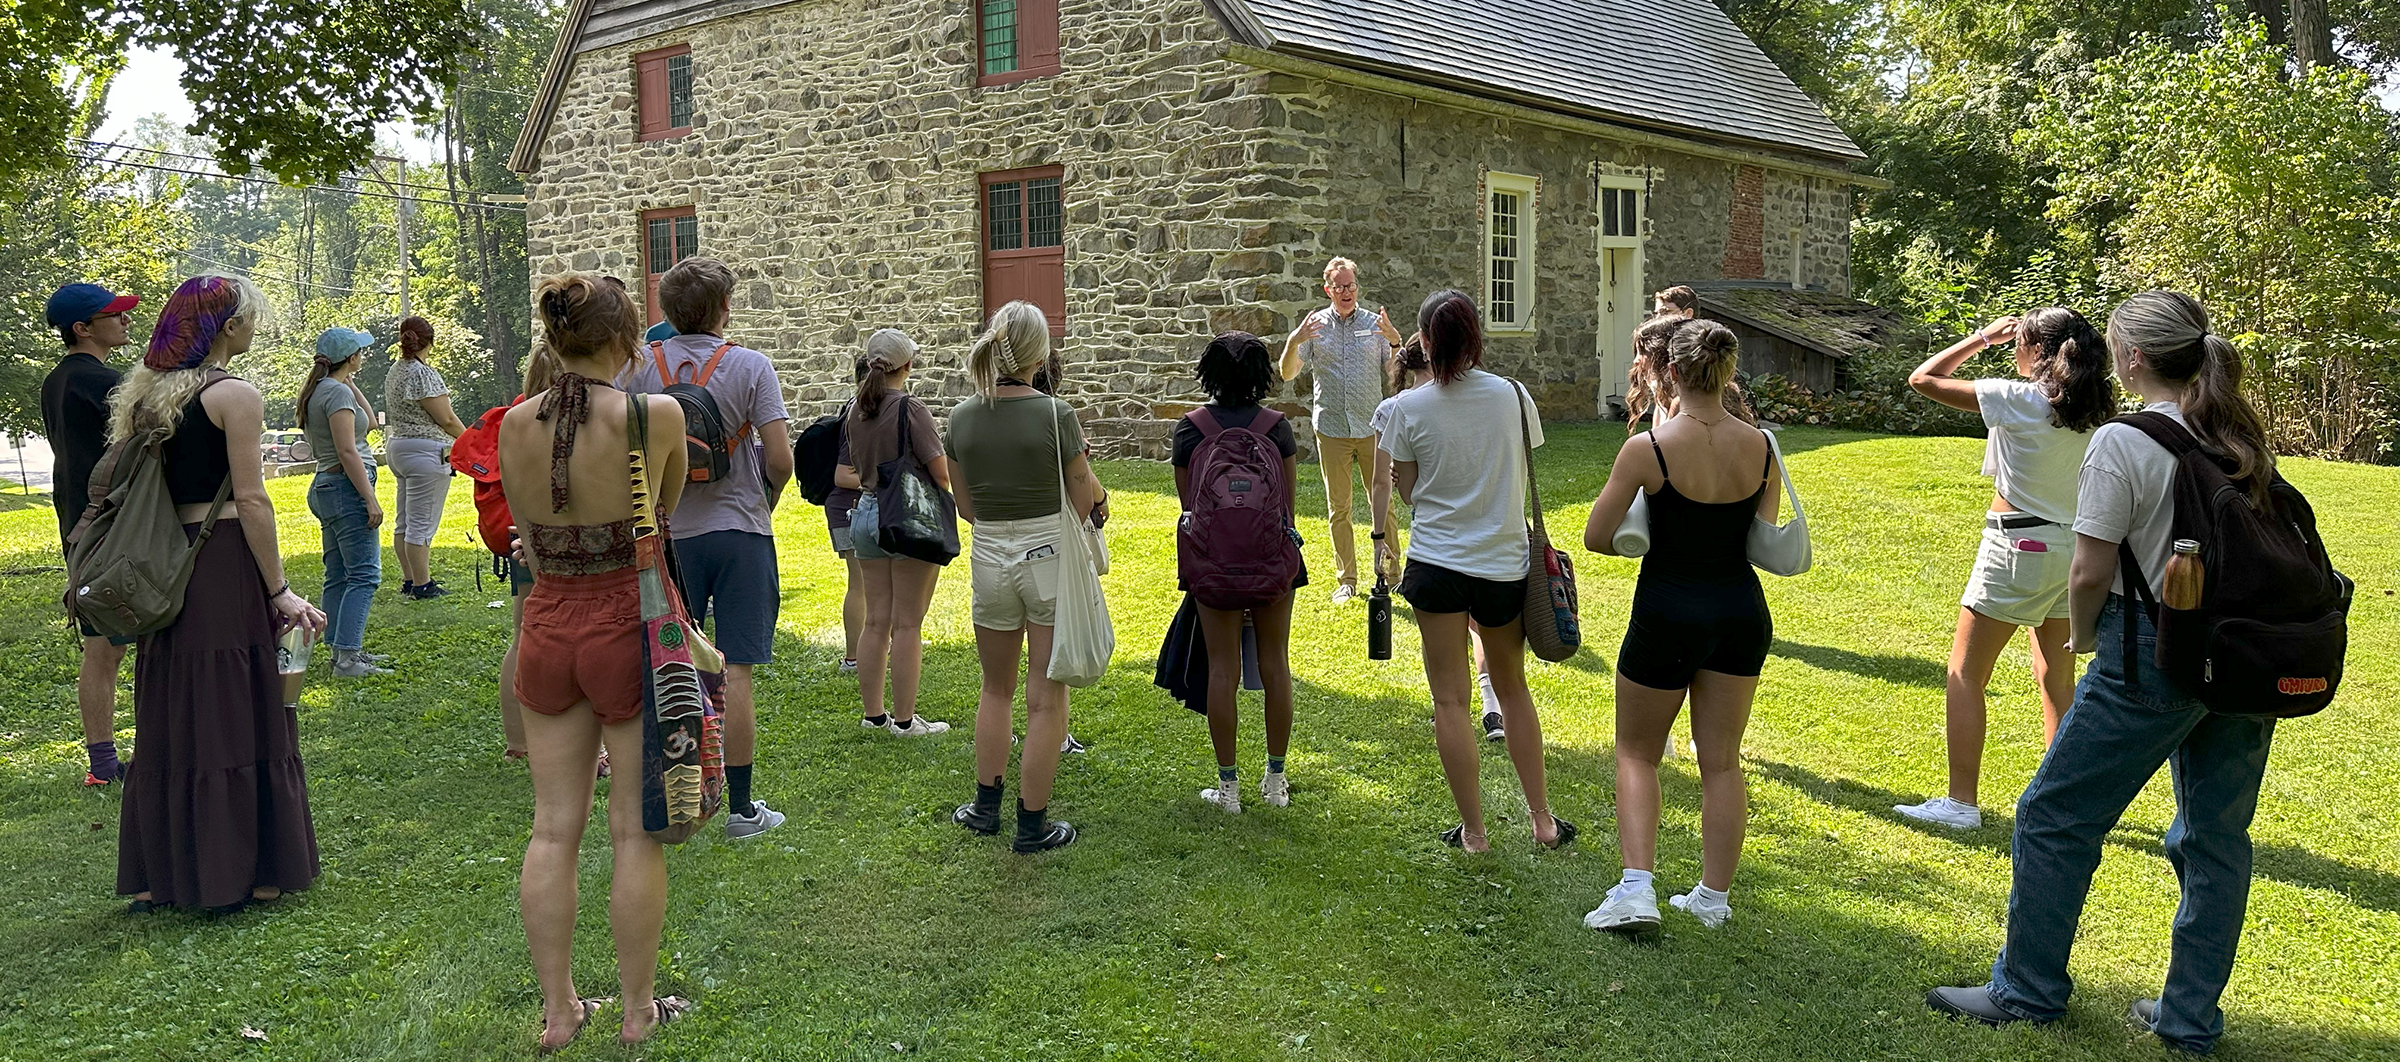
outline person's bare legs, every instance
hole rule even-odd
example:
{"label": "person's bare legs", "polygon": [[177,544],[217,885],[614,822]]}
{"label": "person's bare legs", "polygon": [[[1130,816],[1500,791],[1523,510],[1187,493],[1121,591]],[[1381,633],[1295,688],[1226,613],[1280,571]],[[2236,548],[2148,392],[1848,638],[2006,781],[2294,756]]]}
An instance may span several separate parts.
{"label": "person's bare legs", "polygon": [[1023,630],[999,631],[976,625],[975,633],[981,680],[974,735],[975,781],[979,784],[998,785],[1004,776],[1013,737],[1013,702],[1016,691],[1020,650],[1024,640]]}
{"label": "person's bare legs", "polygon": [[[630,1043],[648,1037],[657,1023],[656,1011],[649,1003],[655,996],[655,977],[666,902],[667,880],[663,846],[643,829],[640,785],[612,784],[609,799],[609,830],[613,855],[610,901],[610,925],[616,953],[623,1015],[619,1039]],[[642,724],[639,718],[607,727],[604,738],[613,758],[637,763],[643,750]]]}
{"label": "person's bare legs", "polygon": [[864,613],[856,654],[863,716],[869,719],[884,716],[885,682],[893,647],[894,567],[899,562],[892,558],[859,559],[855,564],[864,604]]}
{"label": "person's bare legs", "polygon": [[1028,622],[1026,632],[1028,672],[1026,682],[1027,726],[1020,756],[1020,801],[1027,811],[1045,810],[1050,800],[1061,745],[1068,728],[1069,691],[1065,685],[1046,676],[1052,647],[1054,628]]}
{"label": "person's bare legs", "polygon": [[1980,769],[1986,742],[1987,715],[1986,692],[1997,657],[2015,633],[2016,626],[1961,607],[1946,677],[1946,733],[1950,799],[1972,806],[1977,804]]}
{"label": "person's bare legs", "polygon": [[1545,753],[1539,719],[1525,678],[1522,619],[1497,628],[1480,628],[1480,636],[1503,717],[1506,748],[1524,791],[1535,841],[1547,846],[1557,843],[1558,827],[1547,803]]}
{"label": "person's bare legs", "polygon": [[1281,758],[1287,755],[1294,718],[1294,683],[1289,657],[1289,643],[1295,594],[1288,593],[1275,602],[1251,611],[1266,717],[1266,750],[1270,757]]}
{"label": "person's bare legs", "polygon": [[119,676],[128,646],[111,644],[107,637],[83,637],[77,684],[77,699],[84,742],[88,745],[114,741],[116,704]]}
{"label": "person's bare legs", "polygon": [[520,876],[520,907],[530,953],[543,994],[544,1047],[564,1044],[583,1020],[580,998],[572,981],[571,955],[578,900],[577,855],[591,806],[595,781],[592,767],[603,731],[587,700],[556,716],[527,712],[529,768],[534,790],[534,824]]}
{"label": "person's bare legs", "polygon": [[1702,670],[1696,674],[1691,689],[1691,725],[1703,790],[1702,815],[1703,853],[1702,885],[1721,892],[1730,888],[1746,835],[1747,801],[1746,778],[1740,764],[1740,749],[1759,680],[1756,676],[1740,677]]}
{"label": "person's bare legs", "polygon": [[892,722],[905,724],[916,718],[924,645],[921,629],[941,568],[929,562],[910,558],[895,558],[889,562],[891,591],[888,640]]}
{"label": "person's bare legs", "polygon": [[1659,766],[1664,744],[1687,693],[1684,689],[1662,690],[1644,686],[1627,678],[1620,671],[1615,680],[1616,700],[1614,753],[1616,817],[1622,864],[1627,869],[1653,871],[1661,809]]}
{"label": "person's bare legs", "polygon": [[[755,743],[755,709],[753,679],[754,665],[728,662],[725,666],[724,677],[725,706],[722,733],[724,760],[727,767],[741,767],[753,765]],[[639,745],[630,745],[626,748],[635,754],[627,763],[639,763]]]}
{"label": "person's bare legs", "polygon": [[1421,649],[1433,705],[1436,746],[1445,776],[1458,809],[1462,828],[1461,848],[1472,853],[1489,850],[1480,798],[1480,761],[1469,723],[1470,687],[1467,613],[1430,613],[1417,609],[1415,613],[1421,636]]}
{"label": "person's bare legs", "polygon": [[525,726],[522,709],[514,688],[519,663],[523,593],[511,595],[510,605],[512,628],[511,639],[502,659],[499,686],[499,700],[504,728],[505,752],[510,756],[523,757],[527,751]]}
{"label": "person's bare legs", "polygon": [[[1207,659],[1208,683],[1205,702],[1208,731],[1216,763],[1220,770],[1236,766],[1238,747],[1238,697],[1242,676],[1241,636],[1245,610],[1221,610],[1195,604]],[[1267,674],[1265,632],[1260,631],[1258,637],[1262,681]]]}
{"label": "person's bare legs", "polygon": [[844,661],[857,661],[861,627],[864,621],[865,606],[859,562],[853,552],[844,551],[839,554],[844,561],[847,579],[842,611],[844,638]]}
{"label": "person's bare legs", "polygon": [[2071,707],[2077,678],[2075,656],[2067,647],[2071,632],[2071,619],[2052,617],[2039,626],[2028,630],[2028,638],[2032,648],[2032,670],[2039,689],[2044,717],[2044,748],[2053,742],[2065,713]]}

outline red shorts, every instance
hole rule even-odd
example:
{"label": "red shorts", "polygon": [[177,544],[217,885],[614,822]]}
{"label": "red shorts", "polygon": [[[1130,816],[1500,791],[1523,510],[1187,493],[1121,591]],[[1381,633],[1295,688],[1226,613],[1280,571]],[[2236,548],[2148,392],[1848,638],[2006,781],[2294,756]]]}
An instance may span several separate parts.
{"label": "red shorts", "polygon": [[604,726],[622,723],[640,717],[646,680],[638,582],[634,568],[590,576],[556,576],[542,572],[523,602],[515,695],[524,709],[558,716],[586,699]]}

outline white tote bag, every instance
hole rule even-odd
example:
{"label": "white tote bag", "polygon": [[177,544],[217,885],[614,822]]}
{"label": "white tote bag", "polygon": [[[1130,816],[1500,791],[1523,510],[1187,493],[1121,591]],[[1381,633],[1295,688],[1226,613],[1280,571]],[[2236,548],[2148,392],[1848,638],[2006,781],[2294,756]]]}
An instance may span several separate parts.
{"label": "white tote bag", "polygon": [[1787,577],[1802,574],[1812,566],[1813,554],[1806,517],[1775,434],[1761,430],[1767,438],[1777,466],[1781,470],[1784,489],[1793,511],[1793,518],[1781,527],[1755,516],[1747,537],[1747,555],[1754,565],[1770,573]]}
{"label": "white tote bag", "polygon": [[1057,436],[1053,417],[1054,439],[1058,444],[1060,500],[1057,558],[1058,569],[1053,642],[1047,669],[1047,677],[1073,688],[1089,687],[1105,676],[1114,652],[1115,638],[1107,604],[1099,579],[1098,563],[1085,518],[1077,514],[1064,478],[1063,438]]}

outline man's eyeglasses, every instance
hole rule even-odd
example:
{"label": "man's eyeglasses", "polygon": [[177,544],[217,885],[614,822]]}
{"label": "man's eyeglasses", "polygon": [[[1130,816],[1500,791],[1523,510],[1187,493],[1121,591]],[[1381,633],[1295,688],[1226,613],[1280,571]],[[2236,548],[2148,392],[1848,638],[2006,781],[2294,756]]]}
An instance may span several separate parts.
{"label": "man's eyeglasses", "polygon": [[1326,290],[1335,293],[1354,293],[1358,291],[1358,285],[1353,284],[1335,285],[1327,285]]}

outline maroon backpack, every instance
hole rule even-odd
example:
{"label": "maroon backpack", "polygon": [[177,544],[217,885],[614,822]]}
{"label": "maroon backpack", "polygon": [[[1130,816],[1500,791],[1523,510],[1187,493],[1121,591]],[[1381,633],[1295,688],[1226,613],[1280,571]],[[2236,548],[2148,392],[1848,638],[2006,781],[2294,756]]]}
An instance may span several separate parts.
{"label": "maroon backpack", "polygon": [[1247,428],[1225,429],[1204,406],[1187,416],[1203,435],[1190,460],[1191,509],[1182,516],[1178,529],[1179,576],[1198,604],[1223,611],[1261,607],[1288,593],[1301,567],[1298,545],[1291,531],[1291,490],[1284,474],[1284,457],[1268,435],[1281,419],[1279,411],[1264,408]]}

